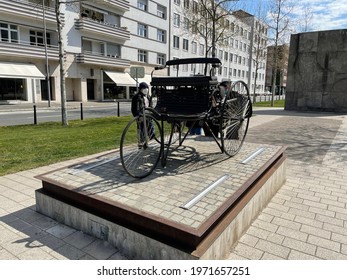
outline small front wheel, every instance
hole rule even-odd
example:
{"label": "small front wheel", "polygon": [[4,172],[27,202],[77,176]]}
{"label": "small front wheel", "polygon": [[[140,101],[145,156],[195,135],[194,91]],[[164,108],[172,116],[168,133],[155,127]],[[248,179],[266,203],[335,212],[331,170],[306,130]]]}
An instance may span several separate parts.
{"label": "small front wheel", "polygon": [[146,115],[143,117],[136,117],[128,123],[122,134],[120,145],[120,159],[123,167],[129,175],[135,178],[143,178],[151,174],[156,167],[161,156],[162,150],[161,140],[157,141],[162,138],[160,126],[157,120],[150,115]]}

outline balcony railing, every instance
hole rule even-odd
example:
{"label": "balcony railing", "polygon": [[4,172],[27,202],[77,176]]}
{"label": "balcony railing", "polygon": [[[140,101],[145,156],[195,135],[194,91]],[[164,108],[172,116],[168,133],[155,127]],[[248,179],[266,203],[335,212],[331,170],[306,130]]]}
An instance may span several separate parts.
{"label": "balcony railing", "polygon": [[107,37],[116,38],[124,41],[130,39],[130,32],[128,31],[124,28],[115,26],[115,25],[108,24],[105,22],[101,22],[87,18],[82,17],[80,18],[75,20],[75,26],[76,30],[82,30],[89,33],[102,35]]}
{"label": "balcony railing", "polygon": [[[12,57],[25,57],[35,59],[45,59],[45,50],[44,46],[31,45],[27,43],[23,44],[24,43],[18,43],[0,42],[0,56]],[[47,55],[49,60],[59,60],[59,53],[58,46],[48,46],[47,51]]]}
{"label": "balcony railing", "polygon": [[104,5],[115,7],[115,6],[119,9],[123,10],[124,12],[127,11],[128,11],[130,6],[129,1],[125,0],[104,0],[102,1]]}
{"label": "balcony railing", "polygon": [[96,54],[88,52],[84,52],[82,53],[76,54],[76,62],[79,63],[91,64],[95,65],[106,66],[111,66],[124,68],[130,66],[130,60],[128,60],[120,58],[113,56],[109,56],[100,54]]}
{"label": "balcony railing", "polygon": [[[32,21],[43,21],[43,7],[44,6],[24,1],[16,0],[2,0],[0,3],[0,14],[9,14],[15,17],[20,17],[29,19]],[[56,16],[54,8],[49,7],[45,7],[45,18],[47,23],[56,23]],[[61,14],[61,15],[63,19],[63,14]]]}

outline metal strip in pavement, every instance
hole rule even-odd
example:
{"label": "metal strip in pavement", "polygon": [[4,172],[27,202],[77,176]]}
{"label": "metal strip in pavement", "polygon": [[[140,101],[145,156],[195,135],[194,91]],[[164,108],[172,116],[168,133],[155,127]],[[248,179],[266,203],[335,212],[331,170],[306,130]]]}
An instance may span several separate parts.
{"label": "metal strip in pavement", "polygon": [[196,196],[184,205],[180,207],[186,210],[188,210],[189,209],[199,201],[208,193],[213,189],[226,180],[231,176],[226,174],[210,185],[201,192]]}
{"label": "metal strip in pavement", "polygon": [[255,157],[261,153],[266,149],[264,148],[258,148],[256,151],[240,163],[244,164],[248,163],[250,161]]}

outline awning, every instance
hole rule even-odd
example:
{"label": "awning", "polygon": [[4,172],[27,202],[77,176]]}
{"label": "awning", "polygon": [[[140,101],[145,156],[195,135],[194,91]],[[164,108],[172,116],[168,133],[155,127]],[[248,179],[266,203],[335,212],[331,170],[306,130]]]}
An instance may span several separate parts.
{"label": "awning", "polygon": [[111,80],[119,86],[136,86],[136,83],[134,79],[127,73],[122,72],[118,72],[104,71]]}
{"label": "awning", "polygon": [[35,65],[31,64],[18,63],[0,62],[0,78],[28,78],[43,79],[46,77],[39,70]]}

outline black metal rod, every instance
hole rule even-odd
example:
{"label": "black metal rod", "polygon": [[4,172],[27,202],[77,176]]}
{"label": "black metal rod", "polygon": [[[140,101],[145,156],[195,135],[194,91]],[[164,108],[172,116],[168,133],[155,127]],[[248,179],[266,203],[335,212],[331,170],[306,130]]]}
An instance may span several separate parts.
{"label": "black metal rod", "polygon": [[82,121],[83,119],[83,103],[80,103],[80,117]]}
{"label": "black metal rod", "polygon": [[117,116],[120,117],[120,103],[121,102],[117,101]]}
{"label": "black metal rod", "polygon": [[36,105],[33,105],[34,113],[34,123],[36,126],[37,122],[37,116]]}

